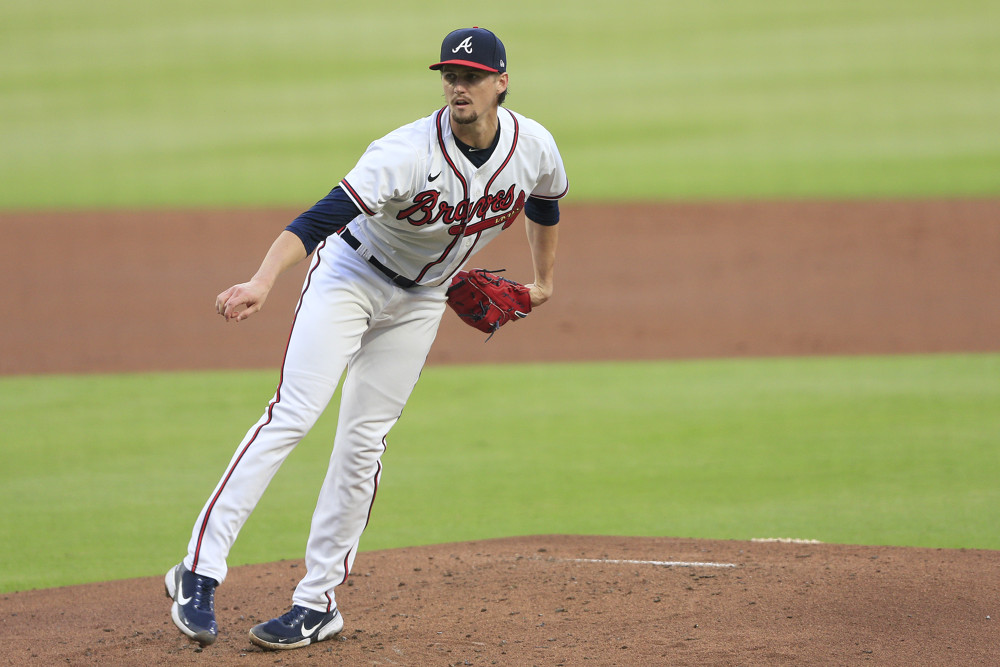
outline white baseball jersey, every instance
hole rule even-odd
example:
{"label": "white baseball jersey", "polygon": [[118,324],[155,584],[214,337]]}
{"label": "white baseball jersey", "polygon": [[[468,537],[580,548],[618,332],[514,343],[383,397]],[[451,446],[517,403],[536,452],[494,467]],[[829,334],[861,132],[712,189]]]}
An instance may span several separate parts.
{"label": "white baseball jersey", "polygon": [[371,254],[392,270],[423,285],[438,285],[449,279],[469,257],[513,223],[529,196],[545,199],[560,199],[568,192],[568,181],[560,154],[550,133],[538,123],[502,107],[498,110],[500,129],[499,143],[489,160],[478,168],[462,155],[453,141],[448,107],[401,128],[372,143],[357,164],[339,184],[363,213],[347,227]]}

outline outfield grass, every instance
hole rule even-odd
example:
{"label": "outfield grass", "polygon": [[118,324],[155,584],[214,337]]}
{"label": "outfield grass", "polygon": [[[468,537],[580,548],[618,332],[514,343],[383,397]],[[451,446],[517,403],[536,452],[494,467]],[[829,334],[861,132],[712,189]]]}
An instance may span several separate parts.
{"label": "outfield grass", "polygon": [[[362,548],[371,549],[530,534],[567,533],[711,538],[798,537],[830,542],[1000,549],[1000,449],[1000,355],[953,356],[735,360],[642,363],[428,368],[389,442],[382,487]],[[3,432],[0,502],[9,509],[0,523],[0,591],[156,574],[183,556],[192,523],[242,436],[269,399],[276,379],[271,371],[98,376],[0,378]],[[334,426],[332,410],[286,462],[237,542],[230,564],[301,558],[311,512],[326,467]]]}
{"label": "outfield grass", "polygon": [[0,209],[308,205],[325,194],[354,163],[370,140],[441,105],[437,76],[425,67],[436,58],[440,38],[454,26],[473,23],[495,28],[507,42],[512,76],[510,106],[538,119],[553,131],[563,151],[576,201],[677,198],[971,196],[1000,194],[1000,4],[987,0],[880,0],[708,2],[580,1],[570,6],[515,0],[500,5],[431,12],[417,0],[375,1],[352,6],[315,0],[132,2],[122,0],[9,0],[0,6]]}

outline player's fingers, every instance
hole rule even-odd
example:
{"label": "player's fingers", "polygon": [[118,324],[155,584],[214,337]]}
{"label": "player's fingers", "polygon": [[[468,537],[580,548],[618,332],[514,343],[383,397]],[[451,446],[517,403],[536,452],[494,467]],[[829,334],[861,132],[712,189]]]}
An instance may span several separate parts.
{"label": "player's fingers", "polygon": [[233,295],[223,304],[221,313],[224,318],[228,321],[235,318],[244,306],[246,306],[247,298],[243,295]]}
{"label": "player's fingers", "polygon": [[215,303],[215,308],[218,314],[225,315],[226,307],[237,287],[238,286],[233,286],[219,294],[216,298]]}
{"label": "player's fingers", "polygon": [[260,310],[261,304],[257,303],[249,306],[240,312],[235,314],[234,319],[238,322],[246,319],[252,315]]}

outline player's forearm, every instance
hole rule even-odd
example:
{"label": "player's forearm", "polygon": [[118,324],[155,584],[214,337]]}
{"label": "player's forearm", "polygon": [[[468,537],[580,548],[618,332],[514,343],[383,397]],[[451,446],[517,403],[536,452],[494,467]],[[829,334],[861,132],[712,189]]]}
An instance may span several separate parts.
{"label": "player's forearm", "polygon": [[305,248],[299,237],[290,231],[284,230],[276,239],[265,256],[257,272],[251,280],[266,285],[269,290],[282,273],[302,260],[307,256]]}
{"label": "player's forearm", "polygon": [[527,235],[534,268],[534,285],[546,300],[552,295],[554,284],[554,272],[556,252],[558,240],[558,225],[547,226],[538,224],[528,219],[527,224]]}

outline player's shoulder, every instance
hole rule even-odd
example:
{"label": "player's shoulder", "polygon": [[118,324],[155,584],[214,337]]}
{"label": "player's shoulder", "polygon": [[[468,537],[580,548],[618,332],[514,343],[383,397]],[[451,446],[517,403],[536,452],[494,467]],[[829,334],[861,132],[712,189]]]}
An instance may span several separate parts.
{"label": "player's shoulder", "polygon": [[555,143],[552,134],[539,122],[510,109],[503,107],[501,113],[505,112],[510,114],[513,119],[517,121],[518,133],[521,138],[534,138],[546,143]]}

